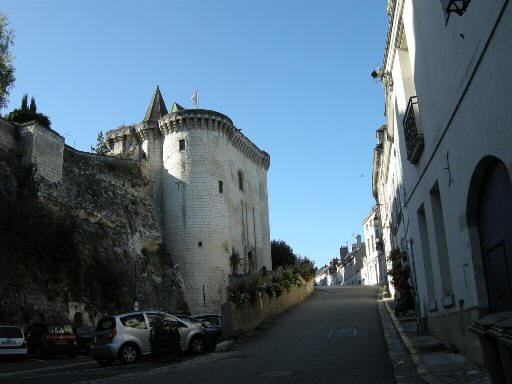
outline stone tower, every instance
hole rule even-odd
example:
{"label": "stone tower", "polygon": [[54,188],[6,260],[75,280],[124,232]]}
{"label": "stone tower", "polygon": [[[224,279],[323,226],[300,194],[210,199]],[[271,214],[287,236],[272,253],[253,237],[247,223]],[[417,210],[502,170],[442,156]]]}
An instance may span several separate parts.
{"label": "stone tower", "polygon": [[[226,301],[226,288],[233,273],[248,273],[265,267],[271,271],[270,241],[267,186],[267,173],[270,163],[269,155],[261,150],[236,128],[229,117],[214,111],[198,109],[185,109],[175,102],[169,114],[158,87],[142,122],[133,126],[111,131],[107,135],[115,155],[138,158],[151,168],[151,179],[156,204],[161,212],[165,242],[168,252],[182,274],[185,283],[187,300],[192,312],[219,312],[221,304]],[[238,254],[241,262],[235,272],[230,263],[231,254]],[[114,138],[123,144],[116,144]]]}

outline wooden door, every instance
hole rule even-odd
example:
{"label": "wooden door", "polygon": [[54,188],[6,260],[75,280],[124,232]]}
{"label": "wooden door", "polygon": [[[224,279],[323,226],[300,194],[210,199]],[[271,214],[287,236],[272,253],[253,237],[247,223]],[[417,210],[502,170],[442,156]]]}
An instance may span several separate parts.
{"label": "wooden door", "polygon": [[503,163],[496,161],[488,168],[484,177],[480,191],[478,203],[478,219],[480,240],[484,265],[490,312],[500,312],[512,309],[512,187],[508,171]]}

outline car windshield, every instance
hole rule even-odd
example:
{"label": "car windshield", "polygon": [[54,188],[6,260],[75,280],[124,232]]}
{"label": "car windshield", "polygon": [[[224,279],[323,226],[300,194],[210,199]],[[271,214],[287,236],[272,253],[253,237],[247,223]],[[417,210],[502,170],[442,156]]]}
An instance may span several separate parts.
{"label": "car windshield", "polygon": [[71,325],[49,325],[48,328],[48,333],[52,335],[72,335],[73,333]]}
{"label": "car windshield", "polygon": [[16,327],[0,327],[0,338],[23,338],[23,335],[20,329]]}

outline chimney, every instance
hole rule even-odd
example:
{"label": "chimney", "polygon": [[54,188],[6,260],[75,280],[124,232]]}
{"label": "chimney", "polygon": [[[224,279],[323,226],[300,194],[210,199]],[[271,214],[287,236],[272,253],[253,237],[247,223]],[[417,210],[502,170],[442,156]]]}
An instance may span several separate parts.
{"label": "chimney", "polygon": [[348,253],[348,247],[341,246],[340,249],[340,259],[343,260],[344,258]]}
{"label": "chimney", "polygon": [[358,248],[361,246],[361,237],[359,233],[356,237],[356,244]]}

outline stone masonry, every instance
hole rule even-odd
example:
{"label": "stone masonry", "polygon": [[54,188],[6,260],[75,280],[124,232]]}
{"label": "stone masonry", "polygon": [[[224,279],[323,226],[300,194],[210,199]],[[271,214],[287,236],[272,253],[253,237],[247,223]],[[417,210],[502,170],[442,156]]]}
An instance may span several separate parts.
{"label": "stone masonry", "polygon": [[263,268],[271,269],[267,184],[266,174],[270,164],[270,156],[262,151],[235,127],[229,117],[214,111],[198,109],[187,110],[175,102],[169,114],[158,86],[142,123],[107,132],[107,138],[114,156],[148,161],[151,169],[151,180],[155,208],[161,215],[166,248],[182,274],[185,282],[187,300],[192,312],[219,312],[221,304],[226,300],[226,288],[233,270],[230,265],[230,255],[237,254],[241,257],[238,272],[252,272]]}

